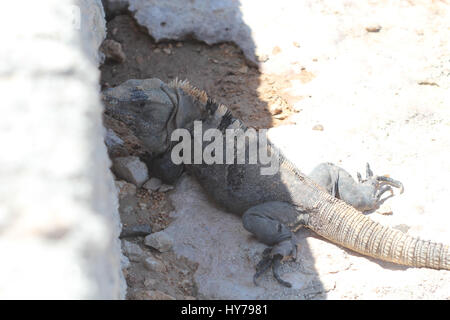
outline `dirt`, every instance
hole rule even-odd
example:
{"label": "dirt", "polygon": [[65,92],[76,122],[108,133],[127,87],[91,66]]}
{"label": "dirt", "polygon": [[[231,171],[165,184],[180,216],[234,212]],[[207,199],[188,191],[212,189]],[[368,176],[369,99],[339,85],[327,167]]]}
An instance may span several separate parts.
{"label": "dirt", "polygon": [[[107,23],[107,38],[119,42],[126,57],[124,62],[108,59],[101,67],[101,88],[114,87],[129,79],[143,79],[155,77],[167,82],[176,78],[189,80],[193,85],[206,91],[208,95],[230,107],[237,116],[256,129],[272,127],[292,123],[290,117],[299,111],[294,109],[293,104],[300,101],[302,97],[293,97],[282,91],[288,87],[291,79],[295,78],[305,83],[311,80],[315,75],[303,69],[298,74],[292,73],[292,77],[262,74],[246,60],[240,49],[232,43],[224,43],[212,46],[193,40],[180,42],[176,41],[156,43],[141,26],[137,25],[134,19],[128,15],[119,15]],[[148,292],[156,291],[178,299],[196,299],[197,293],[193,279],[197,265],[182,257],[177,257],[172,251],[161,253],[144,245],[143,238],[128,239],[139,245],[145,254],[160,260],[167,268],[163,273],[146,269],[142,261],[130,261],[129,267],[124,271],[128,287],[127,299],[154,299],[155,295]],[[154,233],[164,229],[171,223],[170,213],[173,208],[166,193],[156,192],[151,193],[140,187],[135,195],[127,196],[120,200],[119,212],[123,226],[150,224]],[[104,126],[113,130],[124,142],[123,148],[109,150],[110,157],[133,155],[144,157],[145,151],[139,142],[124,124],[104,114]]]}

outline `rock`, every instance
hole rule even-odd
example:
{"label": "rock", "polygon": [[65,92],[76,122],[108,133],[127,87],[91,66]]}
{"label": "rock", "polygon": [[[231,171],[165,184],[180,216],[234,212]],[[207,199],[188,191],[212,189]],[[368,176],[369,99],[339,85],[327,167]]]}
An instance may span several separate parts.
{"label": "rock", "polygon": [[112,129],[108,128],[106,132],[105,141],[105,143],[108,148],[112,148],[118,145],[123,145],[124,143],[124,142]]}
{"label": "rock", "polygon": [[146,288],[150,288],[154,287],[157,283],[158,282],[154,279],[147,277],[145,277],[144,281],[144,285]]}
{"label": "rock", "polygon": [[143,291],[140,296],[141,296],[146,300],[176,300],[175,298],[158,290],[145,290],[147,291]]}
{"label": "rock", "polygon": [[163,272],[167,270],[164,264],[159,260],[153,257],[146,257],[143,262],[145,267],[150,271]]}
{"label": "rock", "polygon": [[106,60],[114,61],[119,63],[123,63],[126,59],[125,52],[124,54],[121,44],[118,42],[110,39],[106,39],[102,44],[100,48],[100,51],[104,53],[105,55]]}
{"label": "rock", "polygon": [[126,240],[122,240],[122,248],[125,255],[127,256],[130,261],[137,262],[141,261],[143,254],[144,256],[144,251],[136,244],[132,242]]}
{"label": "rock", "polygon": [[150,234],[151,234],[152,230],[150,225],[146,224],[142,225],[138,225],[127,227],[123,227],[121,233],[120,238],[135,237],[140,236],[144,236],[144,237]]}
{"label": "rock", "polygon": [[157,190],[160,192],[166,192],[174,189],[175,188],[171,185],[162,184],[160,188]]}
{"label": "rock", "polygon": [[367,32],[378,32],[383,28],[380,25],[376,24],[368,26],[365,28]]}
{"label": "rock", "polygon": [[280,47],[279,46],[275,46],[272,51],[272,55],[276,55],[280,53],[281,51]]}
{"label": "rock", "polygon": [[112,170],[116,175],[117,177],[132,183],[139,187],[148,179],[148,170],[146,166],[138,157],[134,156],[127,157],[119,157],[114,159],[113,164]]}
{"label": "rock", "polygon": [[393,228],[401,231],[405,233],[409,232],[408,231],[411,227],[405,224],[399,224],[394,226],[393,227]]}
{"label": "rock", "polygon": [[125,269],[126,269],[130,266],[130,262],[128,258],[128,257],[123,254],[121,254],[120,257],[120,265],[122,270]]}
{"label": "rock", "polygon": [[136,187],[135,185],[122,180],[118,180],[120,181],[115,181],[115,185],[118,192],[118,195],[120,200],[128,196],[134,196],[136,193]]}
{"label": "rock", "polygon": [[312,129],[312,130],[319,131],[323,131],[324,129],[323,125],[319,124],[317,124],[313,126]]}
{"label": "rock", "polygon": [[393,213],[393,211],[390,205],[385,203],[384,202],[376,212],[382,215],[392,215]]}
{"label": "rock", "polygon": [[248,71],[248,67],[245,65],[243,65],[238,71],[241,73],[246,74]]}
{"label": "rock", "polygon": [[152,234],[145,237],[144,242],[144,244],[155,249],[156,249],[161,252],[165,252],[168,251],[172,248],[173,242],[172,238],[165,232],[164,231],[160,231]]}
{"label": "rock", "polygon": [[196,1],[174,0],[170,1],[160,0],[151,1],[143,0],[131,0],[129,10],[134,13],[134,16],[138,23],[146,27],[152,36],[157,41],[164,39],[184,40],[188,35],[205,42],[209,44],[232,41],[238,44],[243,50],[248,59],[256,63],[254,51],[255,47],[252,40],[251,30],[247,27],[242,19],[241,7],[235,0],[213,1]]}
{"label": "rock", "polygon": [[147,181],[143,186],[143,188],[147,189],[149,191],[153,192],[158,191],[161,186],[162,186],[162,182],[160,179],[153,177]]}

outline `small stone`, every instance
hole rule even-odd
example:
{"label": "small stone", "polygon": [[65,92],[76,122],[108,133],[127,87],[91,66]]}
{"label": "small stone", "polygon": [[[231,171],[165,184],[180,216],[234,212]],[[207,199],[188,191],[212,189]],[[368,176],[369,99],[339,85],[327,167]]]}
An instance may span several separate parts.
{"label": "small stone", "polygon": [[111,159],[113,159],[119,157],[128,156],[128,152],[125,147],[124,142],[112,129],[108,128],[106,132],[105,138],[104,141]]}
{"label": "small stone", "polygon": [[124,253],[128,258],[130,261],[137,262],[141,261],[142,257],[144,253],[142,249],[136,244],[132,242],[126,240],[122,240],[122,248]]}
{"label": "small stone", "polygon": [[168,48],[164,48],[163,51],[165,53],[168,55],[172,54],[172,50]]}
{"label": "small stone", "polygon": [[160,179],[153,177],[147,181],[142,187],[148,190],[154,192],[159,190],[162,185],[162,181]]}
{"label": "small stone", "polygon": [[380,25],[376,24],[368,26],[365,28],[367,32],[378,32],[383,28]]}
{"label": "small stone", "polygon": [[138,206],[141,210],[146,210],[147,208],[147,204],[144,202],[140,202],[139,201]]}
{"label": "small stone", "polygon": [[126,157],[119,157],[114,159],[112,169],[117,177],[121,179],[125,180],[134,184],[138,187],[142,186],[143,183],[148,180],[148,170],[146,166],[138,157],[134,156],[130,156]]}
{"label": "small stone", "polygon": [[152,51],[155,53],[160,53],[161,51],[161,49],[159,48],[157,48]]}
{"label": "small stone", "polygon": [[157,190],[160,192],[166,192],[174,189],[175,188],[171,185],[162,184],[160,188]]}
{"label": "small stone", "polygon": [[270,111],[272,115],[277,115],[281,113],[282,113],[283,109],[283,106],[280,104],[276,103],[271,105],[270,104],[269,111]]}
{"label": "small stone", "polygon": [[287,118],[287,115],[285,114],[277,114],[279,115],[274,115],[274,118],[279,120],[283,120]]}
{"label": "small stone", "polygon": [[125,53],[123,52],[122,45],[118,42],[110,39],[106,39],[102,44],[100,50],[104,53],[107,60],[110,60],[121,63],[125,61],[126,59]]}
{"label": "small stone", "polygon": [[121,269],[124,270],[122,269],[126,269],[130,266],[130,262],[128,258],[128,257],[123,254],[120,254],[120,261]]}
{"label": "small stone", "polygon": [[269,60],[269,56],[267,54],[263,54],[263,55],[258,56],[258,58],[257,58],[259,62],[265,62]]}
{"label": "small stone", "polygon": [[408,231],[411,227],[405,224],[400,224],[395,226],[392,228],[402,231],[403,233],[407,233]]}
{"label": "small stone", "polygon": [[108,128],[106,132],[105,141],[106,146],[109,148],[111,148],[117,145],[123,145],[124,143],[124,142],[112,129]]}
{"label": "small stone", "polygon": [[294,41],[293,44],[295,47],[300,48],[300,44],[298,42]]}
{"label": "small stone", "polygon": [[144,299],[153,300],[176,300],[175,298],[158,290],[147,290],[143,292],[143,295]]}
{"label": "small stone", "polygon": [[149,235],[145,237],[144,242],[145,245],[153,248],[158,250],[160,252],[164,252],[168,251],[172,248],[173,242],[172,238],[165,232],[164,231],[160,231]]}
{"label": "small stone", "polygon": [[144,236],[144,237],[150,234],[151,234],[152,230],[151,226],[147,224],[142,224],[144,225],[138,225],[127,227],[124,226],[120,235],[120,238],[135,237],[140,236]]}
{"label": "small stone", "polygon": [[178,47],[183,47],[183,43],[181,42],[177,42],[176,45],[176,47],[180,48]]}
{"label": "small stone", "polygon": [[240,73],[244,73],[244,74],[248,72],[248,67],[245,65],[243,66],[238,70]]}
{"label": "small stone", "polygon": [[135,58],[136,61],[139,65],[143,65],[145,61],[143,57],[139,55]]}
{"label": "small stone", "polygon": [[149,278],[146,277],[144,281],[144,286],[147,288],[151,288],[155,286],[157,282],[155,279]]}
{"label": "small stone", "polygon": [[319,124],[317,124],[313,126],[312,130],[321,131],[325,130],[324,129],[323,125]]}
{"label": "small stone", "polygon": [[393,214],[393,210],[392,209],[388,204],[384,203],[383,203],[377,211],[377,213],[384,215],[391,215]]}
{"label": "small stone", "polygon": [[136,194],[136,186],[132,184],[122,180],[118,180],[120,181],[115,181],[115,185],[118,192],[119,198],[120,199],[122,199],[128,196],[132,196]]}
{"label": "small stone", "polygon": [[152,271],[160,272],[164,272],[167,270],[164,264],[159,260],[153,257],[146,257],[143,262],[145,267],[149,270]]}
{"label": "small stone", "polygon": [[272,54],[275,55],[280,53],[281,51],[280,47],[276,46],[275,46],[272,51]]}

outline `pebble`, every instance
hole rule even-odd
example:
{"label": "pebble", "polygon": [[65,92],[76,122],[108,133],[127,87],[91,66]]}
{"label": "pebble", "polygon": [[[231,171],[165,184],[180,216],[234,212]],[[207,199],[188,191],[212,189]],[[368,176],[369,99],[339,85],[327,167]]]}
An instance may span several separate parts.
{"label": "pebble", "polygon": [[132,242],[126,240],[122,240],[122,248],[124,253],[128,258],[130,261],[137,262],[141,261],[142,257],[144,253],[142,249],[136,244]]}
{"label": "pebble", "polygon": [[383,28],[380,25],[376,24],[374,25],[367,26],[366,28],[365,28],[367,32],[378,32]]}
{"label": "pebble", "polygon": [[153,257],[146,257],[143,262],[145,267],[146,268],[151,271],[162,272],[163,272],[167,270],[164,264],[159,260]]}
{"label": "pebble", "polygon": [[241,73],[245,73],[244,74],[248,72],[248,67],[245,65],[241,67],[241,69],[240,67],[238,71]]}
{"label": "pebble", "polygon": [[148,189],[146,190],[151,191],[153,192],[158,191],[161,186],[162,186],[162,182],[160,179],[153,177],[147,181],[143,186],[143,188]]}
{"label": "pebble", "polygon": [[119,181],[115,181],[115,185],[118,192],[119,198],[120,199],[122,199],[128,196],[132,196],[136,194],[136,187],[135,185],[122,180],[117,180]]}
{"label": "pebble", "polygon": [[166,192],[174,189],[175,188],[171,185],[162,184],[160,188],[157,190],[160,192]]}
{"label": "pebble", "polygon": [[112,129],[108,128],[106,132],[105,141],[106,146],[109,148],[111,148],[118,145],[123,145],[124,143],[124,142]]}
{"label": "pebble", "polygon": [[123,227],[120,236],[120,238],[134,237],[140,236],[144,236],[144,237],[150,234],[151,234],[152,230],[151,226],[147,224],[142,224],[144,225],[138,225],[127,227]]}
{"label": "pebble", "polygon": [[168,251],[172,248],[173,242],[172,238],[165,232],[164,231],[160,231],[149,235],[145,237],[144,242],[145,245],[153,248],[158,250],[160,252],[164,252]]}
{"label": "pebble", "polygon": [[272,51],[272,54],[275,55],[281,52],[281,51],[280,47],[276,46],[275,46]]}
{"label": "pebble", "polygon": [[148,171],[147,167],[138,157],[134,156],[129,156],[127,157],[119,157],[114,159],[112,169],[116,176],[119,178],[132,183],[138,187],[142,186],[143,183],[148,180]]}
{"label": "pebble", "polygon": [[107,60],[110,60],[121,63],[125,61],[126,60],[126,56],[124,52],[123,53],[122,45],[118,42],[110,39],[106,39],[102,44],[100,50],[104,53]]}
{"label": "pebble", "polygon": [[156,280],[151,278],[145,277],[144,282],[144,286],[148,288],[154,287],[157,283],[157,281]]}
{"label": "pebble", "polygon": [[323,125],[319,124],[317,124],[313,126],[312,129],[313,130],[319,131],[323,131],[324,129]]}
{"label": "pebble", "polygon": [[259,57],[257,58],[259,62],[263,62],[263,63],[269,60],[269,56],[266,54],[262,54],[261,56],[257,56]]}

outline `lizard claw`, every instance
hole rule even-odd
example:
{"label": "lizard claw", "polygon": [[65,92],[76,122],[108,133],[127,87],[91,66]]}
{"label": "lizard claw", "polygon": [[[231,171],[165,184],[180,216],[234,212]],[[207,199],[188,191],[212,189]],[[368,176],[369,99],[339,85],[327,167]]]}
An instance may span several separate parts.
{"label": "lizard claw", "polygon": [[292,252],[292,258],[296,258],[297,252],[297,248],[295,244],[290,240],[279,243],[272,248],[266,248],[263,252],[263,256],[259,263],[257,264],[256,269],[256,273],[254,274],[253,281],[256,286],[258,286],[257,279],[264,273],[272,266],[272,271],[275,278],[280,284],[286,287],[292,287],[292,284],[282,279],[279,273],[279,270],[284,257],[289,257]]}
{"label": "lizard claw", "polygon": [[282,285],[286,287],[292,287],[292,284],[282,279],[280,275],[279,274],[279,269],[281,265],[281,262],[283,257],[280,255],[276,255],[273,257],[263,257],[256,267],[256,272],[253,277],[253,281],[256,287],[258,284],[257,279],[264,273],[272,266],[272,268],[273,274],[276,280]]}
{"label": "lizard claw", "polygon": [[378,176],[376,177],[377,181],[383,182],[386,184],[400,189],[400,193],[401,195],[404,191],[404,187],[402,183],[400,181],[392,179],[393,178],[382,176]]}

